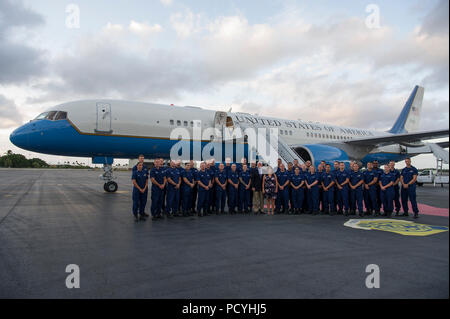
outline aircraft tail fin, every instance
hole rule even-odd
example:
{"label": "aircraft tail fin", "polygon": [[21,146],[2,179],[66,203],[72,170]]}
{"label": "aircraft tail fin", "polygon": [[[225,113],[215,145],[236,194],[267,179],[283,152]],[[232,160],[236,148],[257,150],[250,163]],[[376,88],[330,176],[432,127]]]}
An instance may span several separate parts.
{"label": "aircraft tail fin", "polygon": [[412,92],[402,110],[400,114],[392,127],[388,132],[395,134],[413,132],[419,130],[420,116],[422,107],[422,103],[424,94],[424,88],[420,86],[415,86]]}

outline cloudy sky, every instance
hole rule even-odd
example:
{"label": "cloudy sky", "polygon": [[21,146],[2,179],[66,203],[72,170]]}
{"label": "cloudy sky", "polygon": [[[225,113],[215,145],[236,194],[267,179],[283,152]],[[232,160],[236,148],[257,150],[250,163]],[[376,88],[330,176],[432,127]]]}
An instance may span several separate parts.
{"label": "cloudy sky", "polygon": [[[418,1],[332,1],[256,0],[234,1],[197,0],[193,1],[171,0],[116,0],[65,1],[47,0],[0,0],[0,154],[9,149],[32,157],[36,154],[19,150],[10,143],[8,138],[13,129],[32,118],[48,107],[71,100],[93,98],[112,98],[185,105],[197,105],[206,108],[249,112],[263,115],[293,118],[382,130],[390,128],[414,86],[418,84],[426,88],[420,129],[447,128],[449,119],[449,0]],[[418,166],[434,166],[432,155],[424,155],[417,160]],[[67,158],[39,155],[54,164]],[[79,9],[79,25],[74,14]],[[379,24],[375,17],[379,11]]]}

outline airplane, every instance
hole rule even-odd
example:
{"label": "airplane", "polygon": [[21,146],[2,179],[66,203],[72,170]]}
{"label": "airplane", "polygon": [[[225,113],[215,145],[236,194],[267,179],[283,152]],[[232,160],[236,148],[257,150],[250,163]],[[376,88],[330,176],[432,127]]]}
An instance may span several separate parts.
{"label": "airplane", "polygon": [[[265,128],[276,129],[278,133],[278,158],[287,163],[296,159],[301,163],[308,161],[317,166],[321,160],[331,164],[334,160],[349,162],[353,160],[363,165],[370,161],[377,160],[382,166],[391,160],[398,161],[424,153],[431,153],[448,163],[448,150],[449,142],[429,143],[423,140],[449,137],[449,128],[418,132],[424,89],[420,86],[415,86],[391,129],[386,132],[302,121],[298,120],[268,117],[239,112],[209,110],[193,106],[178,106],[116,100],[84,100],[65,103],[52,107],[32,120],[13,131],[10,136],[10,141],[19,148],[35,152],[54,155],[80,157],[92,157],[92,164],[103,164],[104,191],[115,192],[119,188],[113,177],[112,166],[114,158],[130,159],[142,154],[147,158],[170,158],[172,148],[176,143],[183,142],[192,150],[196,141],[202,149],[209,143],[221,143],[230,142],[215,135],[194,138],[195,130],[212,127],[231,130],[250,128]],[[170,134],[177,128],[193,133],[192,137],[175,137]],[[233,137],[233,144],[247,144],[247,135],[238,139]],[[259,159],[264,160],[264,154],[258,153]]]}

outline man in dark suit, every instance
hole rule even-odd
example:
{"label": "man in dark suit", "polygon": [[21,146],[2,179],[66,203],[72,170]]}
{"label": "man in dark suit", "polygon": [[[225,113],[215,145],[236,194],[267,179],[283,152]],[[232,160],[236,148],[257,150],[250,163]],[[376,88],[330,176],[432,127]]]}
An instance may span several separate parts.
{"label": "man in dark suit", "polygon": [[263,176],[262,163],[258,161],[256,169],[252,169],[251,180],[251,188],[253,192],[253,212],[256,214],[260,213],[261,214],[265,213],[264,212],[264,198],[262,190],[262,184]]}

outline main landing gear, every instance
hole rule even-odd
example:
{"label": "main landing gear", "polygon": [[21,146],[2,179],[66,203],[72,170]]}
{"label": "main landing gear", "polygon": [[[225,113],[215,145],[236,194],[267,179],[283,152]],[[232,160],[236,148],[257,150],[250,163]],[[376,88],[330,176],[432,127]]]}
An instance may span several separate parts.
{"label": "main landing gear", "polygon": [[108,164],[104,164],[103,168],[104,172],[100,177],[105,181],[104,186],[104,190],[107,192],[111,193],[116,192],[118,188],[118,184],[112,180],[116,179],[115,178],[113,174],[113,172],[112,165]]}

